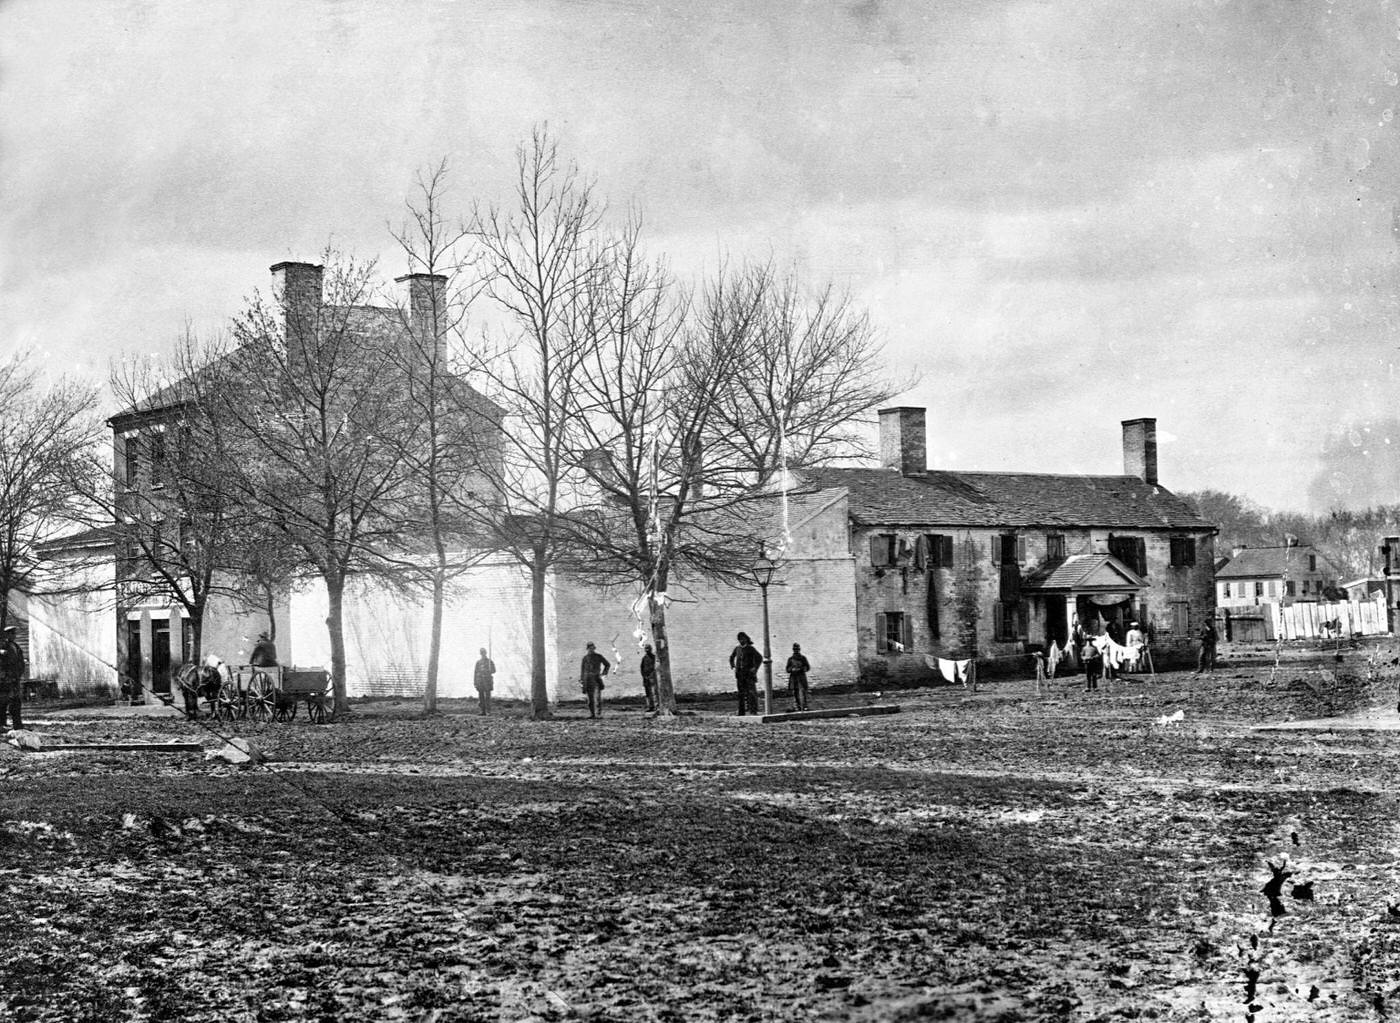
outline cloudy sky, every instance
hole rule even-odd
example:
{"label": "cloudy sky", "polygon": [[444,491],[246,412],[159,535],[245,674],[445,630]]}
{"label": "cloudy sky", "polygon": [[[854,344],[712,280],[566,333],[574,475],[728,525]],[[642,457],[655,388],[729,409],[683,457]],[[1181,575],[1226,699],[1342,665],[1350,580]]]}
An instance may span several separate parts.
{"label": "cloudy sky", "polygon": [[890,374],[916,383],[899,402],[929,407],[930,461],[939,468],[1121,472],[1119,420],[1158,417],[1163,482],[1176,490],[1227,489],[1276,508],[1400,499],[1399,342],[1396,107],[1400,107],[1400,6],[1382,0],[939,2],[480,1],[471,3],[9,1],[0,13],[0,354],[32,347],[57,366],[105,379],[114,355],[166,350],[188,321],[210,330],[266,283],[272,262],[315,258],[329,243],[381,261],[386,278],[405,271],[386,232],[420,167],[447,156],[460,200],[505,198],[517,143],[543,120],[618,209],[633,201],[645,211],[652,246],[688,274],[748,254],[796,266],[809,281],[834,280],[870,310],[884,335]]}

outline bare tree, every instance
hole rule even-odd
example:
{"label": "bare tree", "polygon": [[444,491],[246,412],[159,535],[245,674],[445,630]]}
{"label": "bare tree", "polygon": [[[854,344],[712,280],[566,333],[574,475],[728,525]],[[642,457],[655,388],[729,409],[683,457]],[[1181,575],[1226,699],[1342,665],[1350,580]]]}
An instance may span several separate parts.
{"label": "bare tree", "polygon": [[476,563],[483,548],[482,521],[495,504],[490,498],[493,479],[499,476],[501,410],[480,394],[455,370],[446,342],[462,335],[477,283],[461,256],[467,228],[450,226],[442,210],[448,170],[445,160],[417,177],[417,195],[406,203],[407,220],[393,233],[409,263],[409,303],[399,308],[404,344],[395,349],[404,378],[404,399],[418,430],[400,435],[410,482],[400,514],[406,531],[422,536],[429,549],[427,565],[415,551],[403,564],[409,579],[423,579],[432,597],[432,619],[423,711],[436,713],[444,603],[448,583]]}
{"label": "bare tree", "polygon": [[64,531],[91,521],[92,507],[85,499],[106,477],[91,455],[99,436],[95,389],[65,379],[46,386],[29,353],[21,353],[0,366],[0,627],[7,626],[12,593],[51,594],[66,592],[73,580],[43,572],[35,547]]}
{"label": "bare tree", "polygon": [[578,378],[592,339],[579,322],[599,260],[595,236],[601,213],[591,183],[582,179],[575,165],[561,161],[556,143],[542,127],[518,150],[516,192],[513,205],[477,208],[471,230],[481,255],[485,291],[510,323],[507,338],[476,365],[508,418],[499,460],[482,459],[494,476],[491,486],[497,501],[491,520],[496,546],[528,571],[531,583],[531,707],[536,719],[550,716],[546,672],[545,598],[548,573],[567,556],[571,544],[567,512],[575,501],[579,476],[569,456],[578,447],[577,427],[583,412]]}
{"label": "bare tree", "polygon": [[404,458],[405,436],[416,431],[393,350],[402,340],[397,312],[367,304],[373,293],[373,266],[326,254],[325,265],[279,264],[283,284],[270,302],[257,295],[232,327],[237,346],[220,362],[217,384],[209,388],[211,414],[219,420],[229,455],[230,482],[239,490],[242,507],[264,527],[282,535],[322,580],[327,590],[331,669],[337,715],[347,710],[343,604],[347,581],[354,574],[376,574],[405,547],[399,516],[411,467]]}
{"label": "bare tree", "polygon": [[722,269],[694,302],[679,297],[664,271],[642,257],[634,227],[610,251],[607,274],[600,275],[587,322],[603,338],[580,384],[587,396],[586,443],[575,457],[605,497],[590,529],[587,517],[577,516],[580,543],[594,552],[603,576],[629,579],[642,590],[657,655],[661,712],[674,714],[675,702],[666,619],[670,588],[678,577],[744,586],[764,545],[783,542],[773,514],[774,484],[788,450],[799,465],[850,452],[850,425],[888,397],[888,390],[872,382],[874,349],[868,323],[826,292],[812,306],[802,306],[792,280],[778,286],[767,267]]}

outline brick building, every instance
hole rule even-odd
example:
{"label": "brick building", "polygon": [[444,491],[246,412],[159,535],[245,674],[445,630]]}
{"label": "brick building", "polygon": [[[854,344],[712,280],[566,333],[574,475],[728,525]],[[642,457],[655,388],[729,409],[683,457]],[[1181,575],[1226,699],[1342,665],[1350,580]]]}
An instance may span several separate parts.
{"label": "brick building", "polygon": [[1291,543],[1283,546],[1236,548],[1227,562],[1216,571],[1217,603],[1221,608],[1232,609],[1267,604],[1291,605],[1296,602],[1314,602],[1346,598],[1337,569],[1326,556],[1311,545]]}
{"label": "brick building", "polygon": [[822,489],[843,488],[849,495],[849,547],[854,563],[855,601],[854,640],[860,672],[867,677],[917,677],[930,675],[929,658],[976,658],[989,668],[1039,645],[1065,642],[1075,618],[1092,630],[1138,620],[1150,628],[1158,651],[1187,653],[1198,626],[1214,617],[1213,527],[1158,482],[1155,419],[1123,422],[1124,474],[1108,476],[942,471],[927,468],[924,409],[903,407],[880,411],[881,468],[827,468],[803,473],[805,484]]}

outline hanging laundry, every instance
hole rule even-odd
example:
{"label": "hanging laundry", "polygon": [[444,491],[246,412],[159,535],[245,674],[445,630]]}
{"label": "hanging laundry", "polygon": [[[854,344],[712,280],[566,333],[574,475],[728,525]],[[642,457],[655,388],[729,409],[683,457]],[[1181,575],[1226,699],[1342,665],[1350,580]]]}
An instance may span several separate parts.
{"label": "hanging laundry", "polygon": [[1046,670],[1048,679],[1054,679],[1056,675],[1057,670],[1062,654],[1061,649],[1058,644],[1052,641],[1049,645],[1048,654],[1046,660]]}
{"label": "hanging laundry", "polygon": [[938,669],[941,675],[949,682],[956,682],[960,681],[958,675],[956,662],[948,659],[938,658]]}
{"label": "hanging laundry", "polygon": [[966,685],[969,680],[969,667],[971,664],[971,659],[965,659],[963,660],[954,662],[955,669],[959,681]]}
{"label": "hanging laundry", "polygon": [[913,566],[916,570],[921,571],[925,569],[927,562],[927,547],[925,538],[922,534],[915,540]]}

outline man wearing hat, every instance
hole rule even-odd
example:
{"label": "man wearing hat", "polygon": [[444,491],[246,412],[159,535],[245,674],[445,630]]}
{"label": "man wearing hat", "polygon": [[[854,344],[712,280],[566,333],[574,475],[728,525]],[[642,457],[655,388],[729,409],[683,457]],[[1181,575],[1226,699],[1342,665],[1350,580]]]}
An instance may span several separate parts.
{"label": "man wearing hat", "polygon": [[3,643],[0,647],[0,730],[3,730],[6,719],[10,720],[15,730],[22,730],[21,710],[24,678],[27,672],[27,665],[23,652],[16,641],[17,629],[13,626],[5,627]]}
{"label": "man wearing hat", "polygon": [[602,715],[601,693],[604,686],[603,677],[607,675],[610,669],[610,662],[602,655],[596,652],[595,643],[589,642],[586,646],[586,652],[581,662],[580,683],[588,702],[590,718],[596,718]]}
{"label": "man wearing hat", "polygon": [[789,689],[794,702],[793,711],[806,711],[808,707],[808,696],[809,688],[808,675],[810,664],[807,658],[802,654],[800,644],[794,643],[792,647],[792,654],[788,659],[785,666],[789,677]]}

